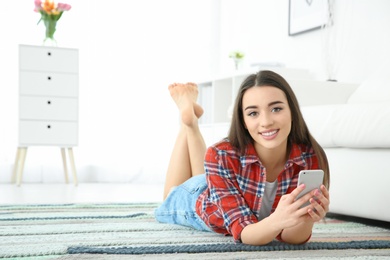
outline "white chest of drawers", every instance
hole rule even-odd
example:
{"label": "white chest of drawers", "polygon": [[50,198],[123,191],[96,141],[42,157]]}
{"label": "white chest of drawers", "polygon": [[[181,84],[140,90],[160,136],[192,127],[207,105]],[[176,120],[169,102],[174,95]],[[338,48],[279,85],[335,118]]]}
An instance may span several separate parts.
{"label": "white chest of drawers", "polygon": [[19,45],[19,145],[16,157],[14,170],[12,178],[13,183],[17,178],[17,184],[20,185],[28,146],[60,146],[63,159],[66,180],[68,183],[66,156],[66,149],[68,150],[69,158],[73,172],[74,182],[77,186],[77,180],[72,147],[78,145],[78,87],[79,82],[78,51],[77,49],[24,45]]}

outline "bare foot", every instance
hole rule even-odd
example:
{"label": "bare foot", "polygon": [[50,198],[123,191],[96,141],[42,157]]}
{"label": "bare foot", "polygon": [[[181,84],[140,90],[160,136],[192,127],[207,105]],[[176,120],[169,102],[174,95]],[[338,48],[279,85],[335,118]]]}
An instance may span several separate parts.
{"label": "bare foot", "polygon": [[192,88],[196,90],[196,96],[193,104],[194,106],[194,112],[198,119],[199,118],[203,115],[204,112],[203,109],[200,105],[196,103],[198,95],[198,86],[194,83],[190,82],[185,85],[190,86],[188,87]]}
{"label": "bare foot", "polygon": [[196,102],[198,95],[198,89],[196,84],[192,83],[183,84],[181,83],[172,83],[168,88],[173,99],[178,107],[180,111],[182,122],[187,125],[193,124],[196,119],[200,117],[203,113],[203,109],[200,105],[196,104]]}

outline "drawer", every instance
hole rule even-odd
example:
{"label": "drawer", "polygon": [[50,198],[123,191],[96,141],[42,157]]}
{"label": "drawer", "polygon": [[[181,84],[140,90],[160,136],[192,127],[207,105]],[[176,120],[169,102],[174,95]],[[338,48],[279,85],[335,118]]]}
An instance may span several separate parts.
{"label": "drawer", "polygon": [[78,121],[78,99],[74,98],[64,98],[42,97],[32,97],[20,96],[19,101],[19,113],[20,119],[48,120],[74,121]]}
{"label": "drawer", "polygon": [[52,47],[36,46],[26,45],[19,45],[19,66],[20,70],[46,71],[49,72],[61,72],[78,73],[79,69],[78,62],[78,51],[79,50],[75,49]]}
{"label": "drawer", "polygon": [[49,96],[78,97],[78,89],[79,79],[78,74],[65,74],[50,72],[35,72],[21,71],[19,74],[19,78],[20,94],[25,95]]}
{"label": "drawer", "polygon": [[25,121],[21,120],[23,121],[19,121],[19,146],[40,145],[48,145],[71,146],[76,146],[78,143],[78,124],[75,122],[62,122],[40,121]]}

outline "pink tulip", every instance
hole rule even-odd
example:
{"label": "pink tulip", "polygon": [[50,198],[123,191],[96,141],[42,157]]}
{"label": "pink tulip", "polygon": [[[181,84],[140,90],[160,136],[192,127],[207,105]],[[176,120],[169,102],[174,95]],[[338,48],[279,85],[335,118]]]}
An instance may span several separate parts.
{"label": "pink tulip", "polygon": [[35,0],[34,3],[35,6],[34,11],[36,12],[40,12],[38,11],[42,10],[42,4],[41,0]]}
{"label": "pink tulip", "polygon": [[64,3],[58,3],[57,6],[58,11],[69,11],[71,9],[71,5]]}

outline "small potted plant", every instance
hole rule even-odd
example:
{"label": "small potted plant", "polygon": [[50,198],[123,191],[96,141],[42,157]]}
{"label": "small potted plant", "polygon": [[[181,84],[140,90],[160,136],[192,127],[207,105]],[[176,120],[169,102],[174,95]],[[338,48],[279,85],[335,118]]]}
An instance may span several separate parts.
{"label": "small potted plant", "polygon": [[243,59],[244,59],[245,55],[243,52],[237,51],[233,51],[229,54],[229,58],[232,58],[235,64],[235,69],[238,70]]}

